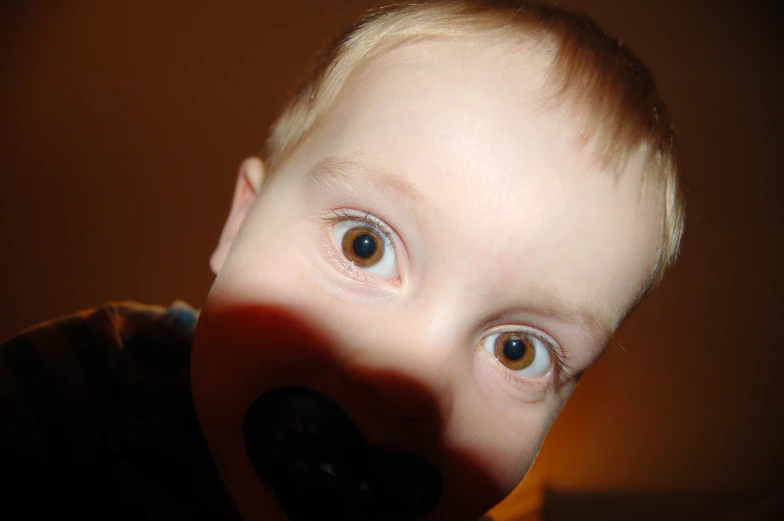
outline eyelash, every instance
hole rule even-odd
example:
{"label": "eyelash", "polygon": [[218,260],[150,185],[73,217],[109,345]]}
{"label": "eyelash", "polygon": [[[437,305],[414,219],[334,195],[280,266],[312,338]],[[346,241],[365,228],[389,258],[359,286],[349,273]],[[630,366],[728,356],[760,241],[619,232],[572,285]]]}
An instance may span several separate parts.
{"label": "eyelash", "polygon": [[[366,212],[361,212],[353,213],[344,209],[331,210],[325,215],[321,217],[321,221],[330,227],[329,229],[336,224],[347,221],[351,221],[364,224],[382,234],[392,247],[396,258],[398,258],[398,250],[393,235],[388,226],[379,219]],[[336,250],[332,240],[328,234],[326,241],[325,248],[331,258],[337,262],[354,277],[364,279],[368,278],[368,273],[345,258],[340,251]]]}
{"label": "eyelash", "polygon": [[541,335],[538,335],[534,333],[529,333],[544,343],[553,358],[554,369],[557,373],[556,375],[559,380],[560,384],[570,383],[573,379],[570,373],[572,371],[566,362],[566,357],[562,354],[560,350],[556,348],[554,343]]}

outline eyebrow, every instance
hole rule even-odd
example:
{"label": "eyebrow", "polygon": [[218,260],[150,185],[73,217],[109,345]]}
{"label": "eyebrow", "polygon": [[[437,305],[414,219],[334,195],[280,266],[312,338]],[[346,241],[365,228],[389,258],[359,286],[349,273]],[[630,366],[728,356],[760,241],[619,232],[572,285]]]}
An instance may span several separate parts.
{"label": "eyebrow", "polygon": [[349,193],[353,195],[363,195],[370,191],[378,192],[410,213],[414,214],[422,199],[421,194],[408,182],[395,176],[387,170],[361,162],[355,159],[342,156],[330,156],[318,161],[307,173],[306,180],[311,187],[319,187],[330,192],[343,193]]}
{"label": "eyebrow", "polygon": [[582,336],[592,344],[596,343],[596,339],[601,339],[601,342],[595,346],[597,353],[601,351],[613,335],[615,328],[609,321],[602,319],[588,307],[582,304],[558,301],[552,304],[543,306],[539,305],[534,308],[529,310],[531,314],[554,319],[566,324],[574,324],[578,326],[580,331],[584,332]]}
{"label": "eyebrow", "polygon": [[601,338],[608,338],[612,335],[614,328],[604,320],[600,319],[597,315],[584,305],[574,305],[569,304],[560,306],[554,310],[547,310],[562,318],[573,323],[579,324],[587,330]]}

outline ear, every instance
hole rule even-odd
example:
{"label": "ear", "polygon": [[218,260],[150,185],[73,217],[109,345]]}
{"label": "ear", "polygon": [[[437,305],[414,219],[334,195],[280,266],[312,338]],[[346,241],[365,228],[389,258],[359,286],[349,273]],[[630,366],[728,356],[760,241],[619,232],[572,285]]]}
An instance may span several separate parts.
{"label": "ear", "polygon": [[258,194],[264,179],[264,166],[262,161],[255,156],[244,161],[240,166],[230,212],[220,237],[218,246],[213,253],[210,260],[210,266],[213,272],[217,275],[226,260],[231,246],[241,226],[248,214]]}

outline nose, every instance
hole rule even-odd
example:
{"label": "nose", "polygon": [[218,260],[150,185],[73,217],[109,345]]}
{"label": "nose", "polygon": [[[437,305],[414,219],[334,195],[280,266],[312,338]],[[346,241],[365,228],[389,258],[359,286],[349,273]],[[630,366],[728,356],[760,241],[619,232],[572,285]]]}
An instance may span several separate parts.
{"label": "nose", "polygon": [[454,397],[454,379],[458,372],[454,367],[456,360],[450,360],[445,350],[408,344],[402,345],[386,342],[380,345],[365,346],[349,351],[341,360],[341,372],[356,402],[372,417],[379,419],[381,424],[393,424],[396,431],[404,430],[410,433],[421,434],[440,427],[447,422],[452,412]]}

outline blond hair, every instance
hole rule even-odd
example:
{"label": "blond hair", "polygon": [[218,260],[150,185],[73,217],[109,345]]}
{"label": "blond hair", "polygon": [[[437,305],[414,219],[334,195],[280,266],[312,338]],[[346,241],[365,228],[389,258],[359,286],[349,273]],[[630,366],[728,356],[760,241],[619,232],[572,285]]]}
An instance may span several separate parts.
{"label": "blond hair", "polygon": [[654,178],[659,185],[662,204],[662,238],[658,257],[654,262],[643,295],[660,281],[666,268],[672,264],[677,256],[684,225],[684,203],[677,176],[674,131],[650,73],[640,60],[621,42],[609,35],[590,18],[548,2],[525,0],[435,0],[422,3],[398,3],[375,10],[350,29],[323,52],[286,108],[272,127],[264,155],[271,175],[281,166],[297,147],[324,119],[353,72],[373,58],[404,44],[426,39],[450,37],[509,36],[537,43],[550,51],[552,57],[547,84],[553,91],[552,100],[567,99],[583,108],[585,136],[595,138],[602,162],[620,167],[635,150],[647,150],[646,176]]}

